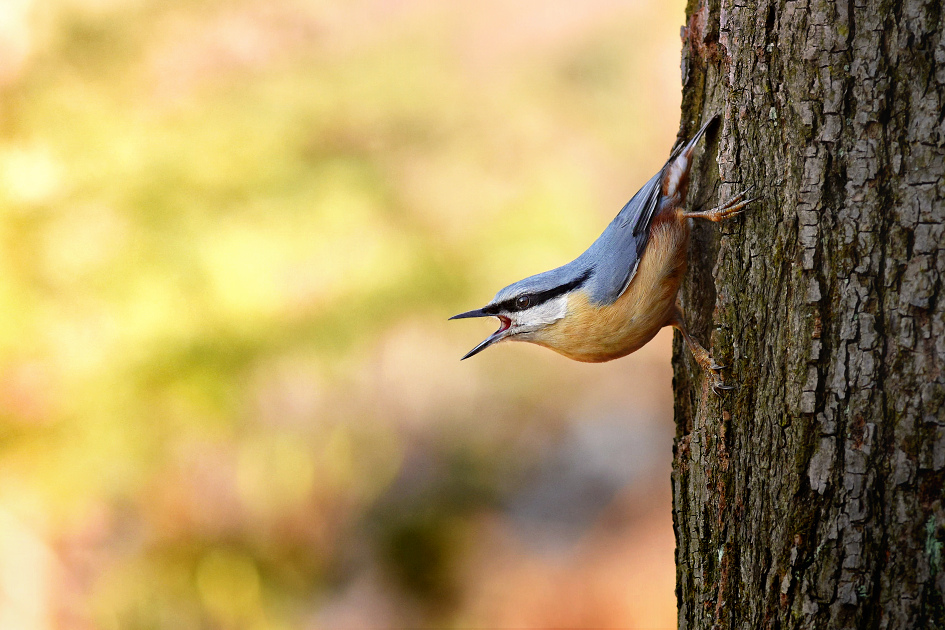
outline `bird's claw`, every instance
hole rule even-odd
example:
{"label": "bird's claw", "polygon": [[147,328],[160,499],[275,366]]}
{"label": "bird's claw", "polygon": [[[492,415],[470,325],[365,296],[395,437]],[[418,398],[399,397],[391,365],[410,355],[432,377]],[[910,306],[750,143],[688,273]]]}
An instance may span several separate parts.
{"label": "bird's claw", "polygon": [[734,200],[725,206],[725,207],[729,212],[728,216],[734,216],[742,213],[748,209],[747,207],[752,203],[762,198],[760,197],[753,197],[742,201],[738,200]]}
{"label": "bird's claw", "polygon": [[755,189],[755,185],[753,184],[748,187],[744,189],[731,198],[728,203],[731,204],[739,201],[746,195],[751,192]]}
{"label": "bird's claw", "polygon": [[723,392],[733,390],[737,387],[730,385],[726,385],[719,375],[713,375],[716,377],[712,379],[712,383],[711,387],[713,391],[717,396],[721,396]]}
{"label": "bird's claw", "polygon": [[736,389],[735,385],[726,385],[720,371],[726,368],[713,360],[708,366],[709,370],[707,373],[711,388],[717,396],[721,396],[724,392]]}
{"label": "bird's claw", "polygon": [[752,186],[721,205],[718,210],[719,215],[723,218],[729,218],[741,214],[747,210],[750,204],[762,198],[757,196],[744,200],[744,196],[755,188]]}

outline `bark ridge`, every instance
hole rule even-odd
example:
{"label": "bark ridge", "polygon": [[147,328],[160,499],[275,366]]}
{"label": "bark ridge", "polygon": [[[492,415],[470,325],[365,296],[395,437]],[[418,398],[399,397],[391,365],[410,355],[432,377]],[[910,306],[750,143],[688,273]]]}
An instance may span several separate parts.
{"label": "bark ridge", "polygon": [[709,205],[752,184],[763,198],[744,217],[716,226],[695,225],[683,301],[690,327],[740,388],[719,399],[703,388],[704,378],[676,340],[674,357],[677,430],[673,479],[680,628],[945,628],[945,495],[945,172],[945,12],[940,1],[690,0],[683,36],[683,126],[689,133],[715,112],[723,115],[722,129],[703,161],[689,197],[691,205]]}

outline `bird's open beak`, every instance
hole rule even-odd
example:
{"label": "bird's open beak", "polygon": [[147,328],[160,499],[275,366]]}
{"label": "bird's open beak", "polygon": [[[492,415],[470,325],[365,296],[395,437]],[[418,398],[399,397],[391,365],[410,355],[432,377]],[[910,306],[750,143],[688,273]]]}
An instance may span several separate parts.
{"label": "bird's open beak", "polygon": [[450,319],[457,319],[494,316],[500,320],[501,324],[500,328],[460,359],[464,360],[471,357],[508,336],[508,331],[511,325],[511,320],[506,317],[483,312],[483,309],[476,309],[476,310],[465,312],[452,317]]}

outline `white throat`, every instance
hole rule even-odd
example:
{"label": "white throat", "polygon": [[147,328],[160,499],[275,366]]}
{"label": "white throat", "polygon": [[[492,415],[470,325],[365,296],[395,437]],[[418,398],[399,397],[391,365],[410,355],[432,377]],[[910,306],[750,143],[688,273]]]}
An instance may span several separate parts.
{"label": "white throat", "polygon": [[516,313],[511,316],[513,329],[517,332],[531,332],[542,328],[564,318],[567,312],[568,296],[564,294],[520,313]]}

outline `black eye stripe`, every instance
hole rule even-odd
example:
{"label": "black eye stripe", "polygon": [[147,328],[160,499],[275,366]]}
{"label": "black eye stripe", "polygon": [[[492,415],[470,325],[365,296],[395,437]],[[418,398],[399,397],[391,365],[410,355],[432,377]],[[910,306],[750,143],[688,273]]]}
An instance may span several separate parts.
{"label": "black eye stripe", "polygon": [[520,295],[482,310],[491,314],[496,314],[501,311],[513,312],[523,310],[515,304],[520,297],[529,297],[529,303],[525,308],[532,308],[582,286],[589,278],[591,274],[589,270],[584,272],[581,276],[572,281],[545,291],[532,293],[528,293]]}

